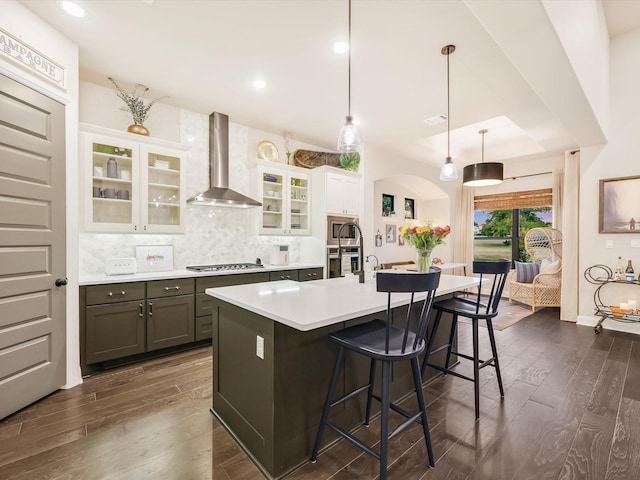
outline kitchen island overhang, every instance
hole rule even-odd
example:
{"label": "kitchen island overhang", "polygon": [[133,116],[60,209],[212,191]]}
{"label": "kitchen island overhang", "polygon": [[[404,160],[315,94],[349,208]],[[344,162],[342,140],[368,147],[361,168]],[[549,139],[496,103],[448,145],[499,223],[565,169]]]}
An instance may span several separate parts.
{"label": "kitchen island overhang", "polygon": [[[308,460],[312,449],[337,349],[327,338],[330,332],[358,323],[380,317],[387,304],[387,294],[377,292],[375,282],[359,284],[356,276],[307,282],[281,281],[207,289],[206,293],[214,298],[213,319],[213,405],[211,410],[220,420],[269,478],[279,478]],[[347,354],[339,390],[346,391],[367,380],[369,363]],[[362,424],[366,398],[349,401],[336,414],[335,420],[349,430]],[[456,292],[478,286],[479,279],[442,274],[437,296],[444,299]],[[398,400],[412,392],[411,370],[398,365],[393,374],[393,398]],[[397,296],[393,302],[394,314],[405,315],[410,296]],[[430,368],[425,374],[425,382],[437,373]],[[336,435],[325,435],[325,445],[335,440]],[[437,344],[444,344],[448,340],[444,334]]]}

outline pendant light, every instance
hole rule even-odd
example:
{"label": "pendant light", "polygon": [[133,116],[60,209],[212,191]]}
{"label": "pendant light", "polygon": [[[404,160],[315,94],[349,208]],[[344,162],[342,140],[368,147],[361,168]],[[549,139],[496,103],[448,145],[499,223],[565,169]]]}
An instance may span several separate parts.
{"label": "pendant light", "polygon": [[337,146],[337,151],[346,153],[353,152],[358,152],[361,148],[361,137],[358,129],[353,123],[353,119],[350,112],[351,100],[351,0],[348,3],[349,8],[348,23],[348,38],[349,42],[348,57],[348,114],[346,117],[345,125],[341,128],[338,139]]}
{"label": "pendant light", "polygon": [[449,61],[450,55],[454,52],[456,47],[453,45],[447,45],[441,49],[441,53],[447,56],[447,155],[446,160],[441,169],[440,178],[441,181],[454,181],[458,179],[457,167],[455,165],[452,161],[450,154],[450,84]]}
{"label": "pendant light", "polygon": [[483,129],[478,132],[482,135],[482,163],[469,165],[465,166],[463,170],[463,185],[468,186],[488,186],[500,184],[503,180],[503,164],[495,162],[484,162],[484,136],[488,131],[487,129]]}

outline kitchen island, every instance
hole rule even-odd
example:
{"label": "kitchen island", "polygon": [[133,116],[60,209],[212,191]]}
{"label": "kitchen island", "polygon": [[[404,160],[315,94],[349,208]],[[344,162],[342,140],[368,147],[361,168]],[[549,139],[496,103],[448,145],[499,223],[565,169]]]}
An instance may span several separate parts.
{"label": "kitchen island", "polygon": [[[313,445],[337,350],[327,337],[330,332],[377,317],[386,309],[387,295],[377,292],[375,281],[359,284],[356,276],[299,283],[287,280],[207,289],[205,293],[213,297],[213,404],[211,409],[269,478],[279,478],[309,458]],[[367,381],[369,368],[369,361],[347,353],[343,377],[339,385],[337,395]],[[343,404],[343,409],[334,409],[336,421],[350,430],[363,422],[366,395]],[[439,299],[478,285],[478,278],[442,275],[437,294]],[[408,365],[393,366],[392,398],[397,400],[412,393],[412,377]],[[396,295],[394,305],[394,317],[405,314],[410,295]],[[327,429],[324,439],[325,446],[337,437]],[[435,374],[431,369],[425,373],[425,381]],[[437,344],[444,344],[447,340],[444,334]],[[444,360],[436,355],[431,361]]]}

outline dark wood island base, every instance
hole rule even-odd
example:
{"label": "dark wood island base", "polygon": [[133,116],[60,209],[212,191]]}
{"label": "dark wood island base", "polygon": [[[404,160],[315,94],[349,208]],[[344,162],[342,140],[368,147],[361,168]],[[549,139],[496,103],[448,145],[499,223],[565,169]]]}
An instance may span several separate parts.
{"label": "dark wood island base", "polygon": [[[311,454],[338,348],[327,339],[328,333],[381,316],[377,312],[332,325],[307,331],[301,331],[214,297],[213,326],[213,406],[210,410],[221,422],[255,462],[267,478],[280,478],[308,460]],[[347,352],[342,376],[336,394],[340,394],[366,382],[370,363],[365,359]],[[363,424],[367,396],[359,396],[332,410],[332,418],[349,431]],[[413,393],[413,382],[409,365],[395,365],[392,375],[392,400],[397,401]],[[323,448],[337,439],[337,435],[328,428],[323,439]],[[264,340],[263,359],[256,355],[256,340],[259,336]],[[406,307],[400,306],[394,309],[394,319],[403,319],[406,314]],[[438,373],[428,368],[423,381],[428,382]],[[433,362],[444,364],[444,351],[434,357]],[[448,343],[447,333],[435,341],[438,345]],[[446,326],[450,319],[442,318]],[[439,332],[447,332],[447,328],[441,328]]]}

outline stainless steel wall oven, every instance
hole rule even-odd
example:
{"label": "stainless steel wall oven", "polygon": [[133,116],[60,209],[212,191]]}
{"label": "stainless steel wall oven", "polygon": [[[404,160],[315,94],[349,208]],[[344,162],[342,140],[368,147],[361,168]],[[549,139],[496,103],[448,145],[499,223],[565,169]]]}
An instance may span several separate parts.
{"label": "stainless steel wall oven", "polygon": [[338,252],[338,247],[330,246],[327,249],[327,278],[333,278],[342,277],[353,272],[360,270],[359,259],[360,246],[352,246],[342,247],[342,253]]}

